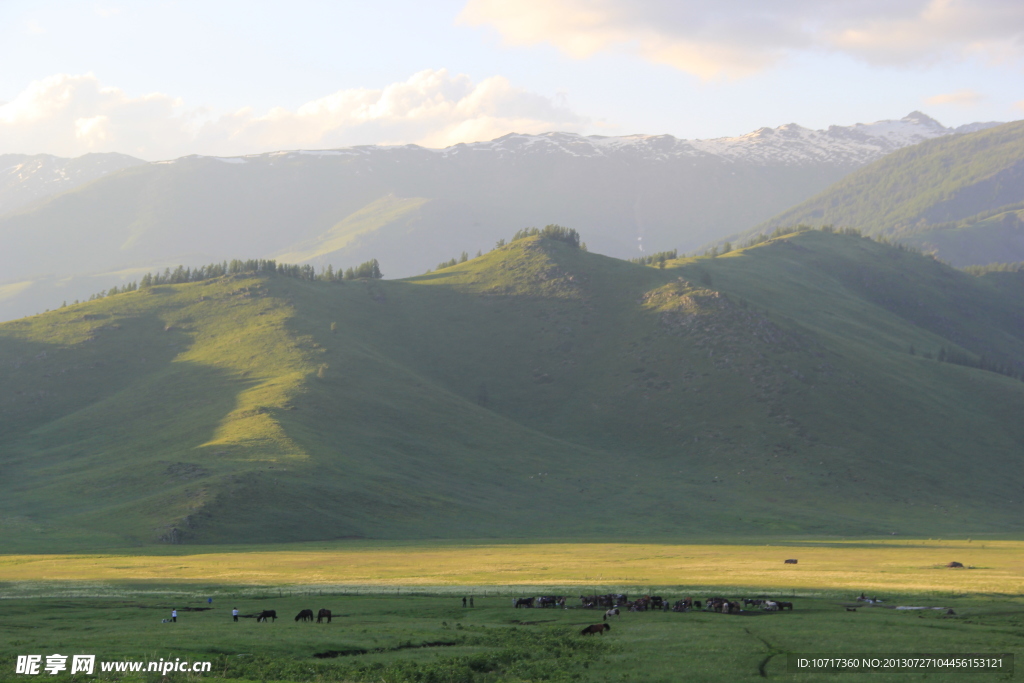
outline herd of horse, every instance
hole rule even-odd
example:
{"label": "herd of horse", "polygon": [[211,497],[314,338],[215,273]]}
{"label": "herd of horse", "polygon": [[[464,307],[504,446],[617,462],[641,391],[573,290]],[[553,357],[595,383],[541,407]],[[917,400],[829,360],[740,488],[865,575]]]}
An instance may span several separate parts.
{"label": "herd of horse", "polygon": [[[759,598],[729,599],[721,597],[712,597],[705,600],[687,597],[672,603],[661,596],[645,595],[630,601],[627,594],[579,595],[582,609],[607,608],[603,616],[603,622],[620,615],[622,610],[640,612],[652,610],[680,612],[697,611],[707,611],[731,614],[742,612],[749,607],[771,612],[781,611],[786,609],[793,610],[792,602]],[[568,609],[565,596],[537,596],[535,597],[513,598],[513,607],[518,608],[559,608]],[[255,614],[243,615],[249,618],[256,618],[257,622],[276,621],[277,615],[276,610],[264,610]],[[590,625],[582,631],[583,635],[603,633],[611,628],[607,623]],[[332,623],[332,611],[321,607],[315,617],[316,623]],[[315,619],[313,609],[303,609],[294,617],[296,622],[311,622]]]}
{"label": "herd of horse", "polygon": [[[245,618],[256,618],[256,622],[276,621],[277,615],[276,610],[264,610],[256,614],[242,615]],[[316,615],[316,622],[319,623],[331,623],[332,618],[332,614],[331,610],[321,608]],[[295,618],[295,621],[312,622],[314,618],[313,610],[309,609],[302,609]]]}
{"label": "herd of horse", "polygon": [[[627,594],[604,594],[602,595],[580,595],[580,607],[585,609],[606,608],[604,622],[610,617],[619,615],[621,610],[632,612],[642,612],[651,610],[680,612],[697,611],[709,611],[723,613],[736,613],[747,611],[743,608],[752,607],[771,612],[794,609],[792,602],[760,598],[729,599],[721,597],[712,597],[705,600],[688,597],[678,600],[674,604],[661,596],[646,595],[630,601]],[[566,596],[540,596],[536,597],[513,598],[514,608],[553,607],[561,607],[566,609]]]}

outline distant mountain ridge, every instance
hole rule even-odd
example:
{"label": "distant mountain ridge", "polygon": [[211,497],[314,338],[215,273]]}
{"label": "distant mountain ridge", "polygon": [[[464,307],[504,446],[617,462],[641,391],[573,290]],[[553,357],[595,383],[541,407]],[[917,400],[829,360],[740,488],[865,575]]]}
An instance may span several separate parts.
{"label": "distant mountain ridge", "polygon": [[959,136],[939,138],[896,152],[853,173],[820,194],[767,221],[754,231],[762,231],[804,223],[812,225],[828,224],[857,228],[870,235],[883,235],[936,254],[940,258],[959,266],[1024,260],[1024,120]]}
{"label": "distant mountain ridge", "polygon": [[12,212],[34,201],[72,189],[108,174],[147,162],[127,155],[115,153],[91,153],[75,158],[64,158],[46,154],[29,155],[15,154],[0,154],[0,215]]}
{"label": "distant mountain ridge", "polygon": [[[998,122],[980,122],[949,129],[918,110],[901,119],[846,126],[832,126],[824,130],[812,130],[793,123],[773,128],[764,127],[741,136],[706,139],[682,139],[669,135],[586,136],[572,133],[554,132],[532,135],[513,133],[485,142],[463,143],[438,149],[410,145],[392,146],[369,145],[329,150],[296,150],[230,157],[211,157],[230,163],[244,163],[250,160],[281,157],[292,154],[317,156],[340,155],[366,156],[374,154],[416,149],[436,154],[444,158],[453,158],[461,154],[493,154],[499,157],[553,154],[587,158],[622,157],[656,161],[690,158],[713,157],[735,162],[793,165],[816,163],[864,164],[899,149],[938,137],[975,131],[998,125]],[[176,163],[172,160],[154,163]]]}
{"label": "distant mountain ridge", "polygon": [[0,273],[0,320],[34,313],[138,277],[143,271],[180,264],[196,265],[240,257],[347,267],[377,257],[387,277],[410,277],[465,251],[473,253],[522,228],[557,223],[582,230],[592,251],[622,257],[674,248],[684,252],[763,221],[825,189],[865,163],[901,147],[957,133],[917,111],[903,119],[814,131],[793,125],[714,140],[681,140],[668,135],[607,137],[557,133],[518,135],[434,150],[413,145],[286,151],[237,157],[188,156],[173,160],[133,165],[0,216]]}

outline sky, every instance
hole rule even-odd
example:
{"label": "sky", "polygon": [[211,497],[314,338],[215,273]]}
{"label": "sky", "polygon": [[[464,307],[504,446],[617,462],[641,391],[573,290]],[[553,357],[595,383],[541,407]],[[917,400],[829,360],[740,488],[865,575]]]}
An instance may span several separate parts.
{"label": "sky", "polygon": [[540,133],[555,130],[599,135],[668,134],[687,139],[726,137],[790,123],[816,128],[898,118],[919,109],[950,127],[976,121],[1009,121],[1024,118],[1024,2],[1013,0],[561,0],[463,0],[348,2],[233,0],[0,0],[0,152],[76,156],[90,152],[120,152],[152,161],[196,154],[229,156],[286,149],[332,148],[362,144],[417,144],[433,147],[491,139],[511,132]]}

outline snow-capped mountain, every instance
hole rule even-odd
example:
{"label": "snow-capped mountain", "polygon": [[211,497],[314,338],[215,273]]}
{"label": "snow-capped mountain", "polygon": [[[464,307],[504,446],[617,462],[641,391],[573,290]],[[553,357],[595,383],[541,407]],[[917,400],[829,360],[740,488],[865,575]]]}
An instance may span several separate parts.
{"label": "snow-capped mountain", "polygon": [[396,154],[419,151],[432,153],[448,160],[468,155],[474,156],[489,155],[505,159],[516,156],[556,154],[580,158],[630,157],[649,161],[712,157],[735,162],[769,165],[836,164],[866,164],[898,149],[941,136],[971,132],[998,125],[998,122],[981,122],[950,128],[916,110],[902,119],[847,126],[832,126],[824,130],[812,130],[792,123],[773,128],[762,128],[741,136],[690,140],[676,138],[670,135],[586,136],[577,134],[556,132],[534,135],[512,133],[490,141],[459,144],[441,149],[423,148],[415,145],[387,146],[370,145],[330,150],[285,151],[236,157],[211,157],[227,163],[244,163],[261,159],[302,156],[326,157],[337,156],[363,157],[382,154]]}
{"label": "snow-capped mountain", "polygon": [[112,153],[94,153],[75,158],[63,158],[46,154],[30,155],[10,154],[0,155],[0,215],[9,213],[36,200],[72,189],[108,174],[129,167],[146,163],[142,160],[127,155]]}
{"label": "snow-capped mountain", "polygon": [[[494,161],[544,157],[552,155],[580,159],[609,159],[637,162],[666,162],[688,160],[716,160],[760,166],[795,166],[824,164],[845,167],[864,165],[898,149],[940,136],[972,132],[1000,124],[982,121],[950,129],[917,110],[901,119],[815,130],[792,124],[760,129],[741,136],[690,140],[665,135],[589,136],[558,132],[530,135],[512,133],[490,141],[459,144],[441,149],[424,148],[416,145],[387,146],[369,145],[338,149],[282,151],[234,157],[207,157],[195,155],[154,163],[162,165],[209,159],[229,164],[263,163],[298,158],[349,158],[401,160],[439,158],[459,165],[463,162],[480,163],[486,158]],[[64,192],[116,171],[148,162],[117,153],[89,154],[73,159],[45,155],[0,155],[0,215],[4,215],[40,199]]]}
{"label": "snow-capped mountain", "polygon": [[[802,165],[813,164],[864,165],[898,149],[941,136],[977,131],[1001,124],[997,122],[978,122],[950,129],[925,114],[915,111],[901,119],[846,126],[832,126],[824,130],[812,130],[792,123],[773,128],[762,128],[741,136],[687,140],[668,135],[586,136],[572,133],[554,132],[531,135],[512,133],[489,141],[457,144],[446,148],[434,149],[411,145],[390,146],[370,145],[336,149],[283,151],[234,157],[206,157],[226,163],[236,164],[304,157],[347,157],[351,158],[435,156],[448,160],[494,158],[508,160],[533,156],[557,155],[576,158],[598,158],[661,161],[692,159],[710,159],[758,165]],[[155,163],[168,164],[205,157],[192,155],[184,158]]]}

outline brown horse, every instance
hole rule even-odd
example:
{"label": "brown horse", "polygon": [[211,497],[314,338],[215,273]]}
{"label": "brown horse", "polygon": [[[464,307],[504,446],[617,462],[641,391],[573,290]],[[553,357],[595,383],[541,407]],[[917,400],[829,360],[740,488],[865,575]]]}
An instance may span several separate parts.
{"label": "brown horse", "polygon": [[588,635],[595,634],[599,633],[603,635],[603,632],[611,629],[610,625],[606,623],[598,624],[591,625],[585,628],[581,631],[581,635]]}
{"label": "brown horse", "polygon": [[332,618],[332,614],[330,610],[322,608],[318,612],[316,621],[321,624],[325,618],[327,623],[331,623]]}

